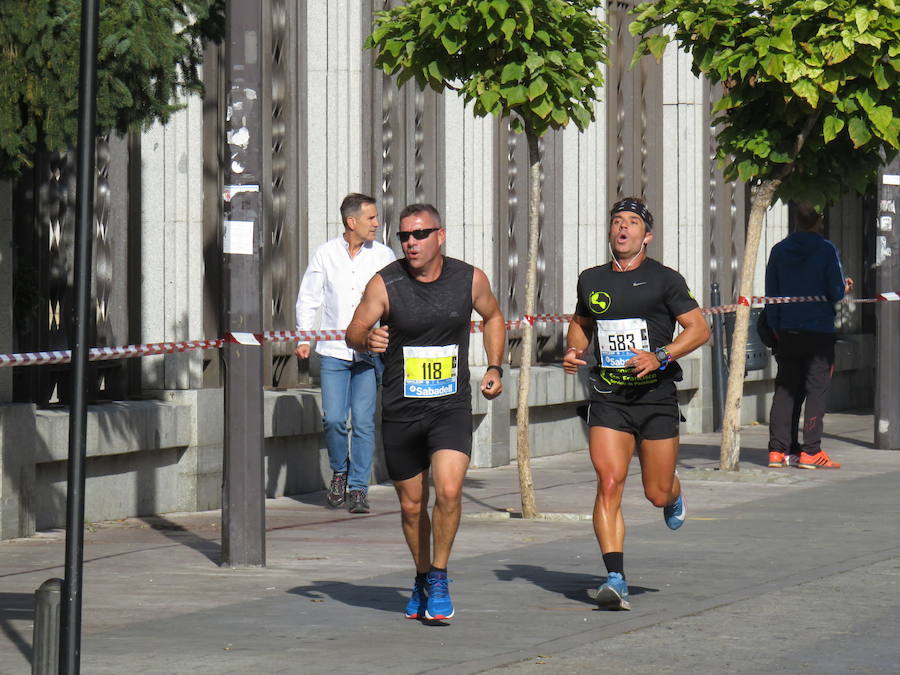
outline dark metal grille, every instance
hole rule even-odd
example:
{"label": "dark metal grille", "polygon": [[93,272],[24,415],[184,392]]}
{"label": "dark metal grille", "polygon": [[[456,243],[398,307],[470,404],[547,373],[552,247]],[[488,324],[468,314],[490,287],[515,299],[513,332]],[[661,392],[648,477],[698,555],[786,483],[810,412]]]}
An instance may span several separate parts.
{"label": "dark metal grille", "polygon": [[[15,268],[14,285],[14,350],[19,351],[64,350],[70,348],[69,336],[72,328],[74,223],[75,219],[75,177],[74,152],[40,153],[34,159],[34,167],[17,182],[13,195]],[[120,204],[127,204],[129,190],[116,188],[110,180],[115,166],[127,164],[127,146],[106,133],[97,139],[96,194],[93,228],[92,323],[89,331],[91,346],[110,346],[128,343],[127,262],[117,267],[119,257],[125,258],[127,246],[127,215],[127,208],[118,208]],[[67,402],[70,395],[69,365],[63,364],[17,369],[13,377],[13,400],[32,402],[42,405]],[[121,362],[90,363],[88,390],[93,399],[125,398],[128,387]]]}

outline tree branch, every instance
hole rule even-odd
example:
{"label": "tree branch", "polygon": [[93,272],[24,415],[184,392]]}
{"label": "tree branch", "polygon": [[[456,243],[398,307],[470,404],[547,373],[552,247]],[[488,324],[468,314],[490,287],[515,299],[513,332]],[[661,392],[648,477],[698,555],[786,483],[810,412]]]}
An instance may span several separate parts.
{"label": "tree branch", "polygon": [[804,146],[813,127],[816,123],[821,114],[821,109],[817,107],[806,121],[803,127],[797,136],[792,153],[793,158],[791,162],[787,163],[772,179],[780,184],[794,169],[796,165],[796,159]]}

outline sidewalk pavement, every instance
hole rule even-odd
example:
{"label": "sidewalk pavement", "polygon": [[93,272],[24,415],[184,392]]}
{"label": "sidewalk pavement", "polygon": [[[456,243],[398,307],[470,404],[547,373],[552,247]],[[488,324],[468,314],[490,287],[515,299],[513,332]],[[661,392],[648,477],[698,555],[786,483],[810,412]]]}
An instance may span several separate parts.
{"label": "sidewalk pavement", "polygon": [[[740,472],[718,472],[718,435],[683,435],[679,469],[688,503],[688,521],[674,534],[663,525],[660,511],[643,499],[637,460],[633,463],[624,501],[628,532],[625,555],[633,612],[599,611],[585,593],[606,576],[589,520],[596,484],[586,451],[533,460],[537,505],[545,520],[521,520],[516,466],[470,470],[464,489],[464,516],[450,565],[457,616],[449,624],[429,625],[401,617],[414,573],[399,528],[399,513],[393,489],[386,484],[370,489],[371,515],[355,515],[324,507],[324,492],[267,501],[267,566],[260,569],[219,568],[220,512],[181,514],[90,524],[86,532],[81,672],[88,674],[420,673],[440,668],[444,672],[794,673],[897,672],[900,655],[895,633],[900,621],[900,541],[897,536],[900,452],[872,450],[873,421],[870,415],[830,414],[825,419],[825,446],[842,470],[766,469],[767,426],[752,426],[743,430]],[[0,542],[0,675],[30,673],[34,591],[45,579],[63,576],[64,532],[52,530],[29,539]]]}

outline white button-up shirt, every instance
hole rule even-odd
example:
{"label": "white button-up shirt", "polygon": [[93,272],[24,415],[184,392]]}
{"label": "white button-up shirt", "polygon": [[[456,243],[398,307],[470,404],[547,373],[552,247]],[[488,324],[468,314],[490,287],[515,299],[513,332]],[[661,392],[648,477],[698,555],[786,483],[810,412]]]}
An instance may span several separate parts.
{"label": "white button-up shirt", "polygon": [[[367,284],[374,274],[396,259],[394,252],[388,247],[378,242],[366,242],[352,258],[349,253],[349,245],[342,235],[318,247],[314,253],[300,285],[296,306],[296,329],[302,331],[316,330],[315,321],[318,310],[322,309],[320,328],[326,330],[346,330],[360,301]],[[341,340],[316,341],[316,353],[349,361],[358,360],[358,355]]]}

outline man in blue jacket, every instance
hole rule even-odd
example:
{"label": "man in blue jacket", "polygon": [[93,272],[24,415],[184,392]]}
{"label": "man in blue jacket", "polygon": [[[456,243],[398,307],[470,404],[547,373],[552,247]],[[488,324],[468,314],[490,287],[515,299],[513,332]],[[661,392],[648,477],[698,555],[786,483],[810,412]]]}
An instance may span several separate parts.
{"label": "man in blue jacket", "polygon": [[[841,468],[821,448],[823,421],[834,363],[835,321],[835,303],[853,288],[853,280],[844,277],[837,249],[823,234],[823,218],[810,204],[798,204],[795,213],[797,230],[773,247],[766,268],[765,292],[767,296],[824,296],[826,301],[768,305],[766,311],[767,321],[777,337],[774,353],[778,367],[770,416],[769,467],[796,465],[804,469]],[[802,443],[798,458],[792,456],[797,450],[790,441],[795,438],[800,406],[805,396],[805,408]]]}

